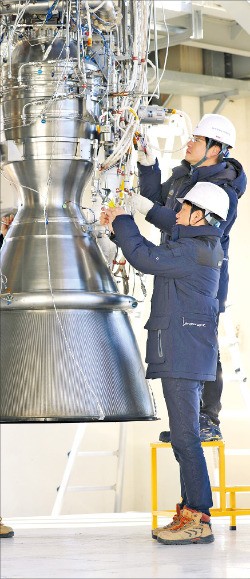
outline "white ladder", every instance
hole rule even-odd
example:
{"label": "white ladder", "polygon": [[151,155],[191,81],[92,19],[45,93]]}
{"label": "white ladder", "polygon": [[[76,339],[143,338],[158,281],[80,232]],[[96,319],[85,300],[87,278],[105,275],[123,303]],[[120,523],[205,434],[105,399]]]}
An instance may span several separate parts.
{"label": "white ladder", "polygon": [[[222,350],[222,347],[229,348],[229,352],[233,371],[233,374],[227,377],[228,380],[236,380],[239,384],[239,388],[246,408],[250,415],[250,398],[249,389],[247,383],[247,376],[243,367],[242,362],[238,336],[234,325],[230,309],[232,304],[226,304],[225,312],[220,314],[220,324],[222,324],[224,331],[224,336],[219,339],[219,349]],[[213,449],[214,465],[214,486],[219,486],[218,454],[215,449]],[[225,454],[229,454],[233,455],[238,453],[237,449],[229,450],[226,449]],[[219,505],[219,493],[216,493],[217,500]],[[223,380],[226,381],[226,377],[223,370]],[[245,454],[249,454],[250,449],[246,449]]]}
{"label": "white ladder", "polygon": [[[242,364],[242,360],[237,332],[234,325],[230,309],[232,304],[228,304],[226,307],[225,312],[220,315],[220,320],[222,323],[224,328],[225,336],[219,340],[220,348],[224,345],[224,347],[229,348],[229,351],[232,364],[233,371],[233,375],[227,378],[233,380],[237,381],[239,385],[239,389],[245,405],[245,409],[250,413],[250,396],[249,387],[247,381],[247,376]],[[224,380],[226,378],[223,371]]]}
{"label": "white ladder", "polygon": [[[126,423],[119,423],[119,440],[117,450],[112,450],[80,451],[79,449],[86,431],[88,424],[84,423],[78,425],[70,452],[68,454],[68,459],[61,483],[57,490],[57,494],[51,515],[53,517],[57,517],[61,512],[64,496],[67,491],[85,492],[100,491],[115,491],[114,512],[120,512],[121,510],[123,489],[124,471],[125,455],[126,433]],[[112,485],[106,486],[69,486],[69,481],[77,456],[117,456],[116,482]]]}
{"label": "white ladder", "polygon": [[223,324],[225,333],[225,338],[221,340],[221,345],[225,344],[224,345],[229,348],[229,350],[233,368],[235,373],[235,378],[240,381],[245,382],[247,381],[247,378],[243,368],[242,367],[242,363],[239,342],[233,322],[231,312],[230,313],[231,304],[227,304],[224,313],[220,314],[220,318]]}

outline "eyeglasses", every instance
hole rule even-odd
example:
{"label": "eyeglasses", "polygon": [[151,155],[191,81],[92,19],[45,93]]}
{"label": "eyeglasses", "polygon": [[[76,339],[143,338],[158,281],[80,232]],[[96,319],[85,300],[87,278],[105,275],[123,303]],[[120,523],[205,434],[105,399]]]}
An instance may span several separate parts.
{"label": "eyeglasses", "polygon": [[192,135],[189,139],[189,141],[196,142],[201,142],[205,143],[206,142],[205,139],[199,137],[193,136]]}

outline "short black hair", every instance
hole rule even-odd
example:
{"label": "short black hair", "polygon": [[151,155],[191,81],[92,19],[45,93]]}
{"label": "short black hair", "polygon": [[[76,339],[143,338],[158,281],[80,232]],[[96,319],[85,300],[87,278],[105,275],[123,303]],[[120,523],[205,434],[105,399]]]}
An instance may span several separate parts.
{"label": "short black hair", "polygon": [[[200,207],[194,204],[190,201],[188,200],[184,200],[184,202],[190,206],[191,206],[191,214],[197,210],[203,211],[202,212],[205,219],[206,219],[205,217],[206,209]],[[211,216],[216,220],[220,222],[223,221],[221,217],[220,217],[214,213],[209,211],[208,209],[210,217]]]}
{"label": "short black hair", "polygon": [[230,155],[229,150],[231,147],[225,143],[222,143],[210,138],[206,137],[205,136],[206,145],[210,144],[209,145],[209,149],[213,146],[217,146],[220,148],[220,152],[218,156],[218,162],[222,162],[222,160],[226,157]]}
{"label": "short black hair", "polygon": [[215,145],[220,147],[221,150],[222,148],[223,143],[222,145],[222,143],[208,137],[205,137],[206,142],[207,146],[210,141],[210,143],[209,148],[213,146],[215,146]]}
{"label": "short black hair", "polygon": [[191,214],[197,210],[198,210],[202,211],[205,216],[205,209],[202,208],[196,205],[190,201],[185,199],[184,202],[185,203],[189,205],[190,207],[191,205]]}

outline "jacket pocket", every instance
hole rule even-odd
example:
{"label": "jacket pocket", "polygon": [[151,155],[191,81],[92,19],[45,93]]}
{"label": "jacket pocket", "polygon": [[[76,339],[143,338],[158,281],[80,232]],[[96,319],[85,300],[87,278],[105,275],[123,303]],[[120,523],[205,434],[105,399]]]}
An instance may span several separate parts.
{"label": "jacket pocket", "polygon": [[152,316],[148,321],[145,326],[148,331],[148,335],[146,347],[146,362],[153,364],[161,364],[165,362],[167,358],[168,344],[168,337],[170,321],[170,317],[168,316],[163,317],[157,316]]}
{"label": "jacket pocket", "polygon": [[198,337],[201,336],[202,342],[204,339],[209,342],[213,342],[216,334],[217,334],[217,325],[216,318],[208,315],[209,314],[193,313],[188,314],[183,314],[181,319],[182,323],[182,328],[184,328],[191,333],[190,334]]}
{"label": "jacket pocket", "polygon": [[193,312],[193,313],[183,314],[180,318],[176,317],[175,338],[178,347],[175,351],[175,356],[174,367],[187,371],[191,368],[194,373],[201,375],[214,373],[217,362],[218,343],[217,336],[217,327],[216,318],[206,314]]}

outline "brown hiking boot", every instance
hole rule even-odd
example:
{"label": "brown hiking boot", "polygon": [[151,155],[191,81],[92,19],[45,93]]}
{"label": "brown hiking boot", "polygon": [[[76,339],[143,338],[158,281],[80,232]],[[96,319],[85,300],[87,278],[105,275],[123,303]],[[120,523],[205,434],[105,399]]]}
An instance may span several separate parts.
{"label": "brown hiking boot", "polygon": [[184,506],[180,521],[169,529],[158,532],[157,541],[166,545],[181,545],[198,543],[202,544],[206,543],[210,543],[214,541],[214,535],[213,535],[209,516],[201,512],[195,511]]}
{"label": "brown hiking boot", "polygon": [[7,526],[2,523],[2,519],[0,516],[0,538],[10,538],[14,536],[14,532],[12,528]]}
{"label": "brown hiking boot", "polygon": [[166,530],[167,529],[171,529],[173,525],[174,526],[179,523],[181,518],[182,510],[179,503],[177,503],[176,506],[176,513],[173,517],[173,520],[168,524],[162,527],[158,527],[152,530],[152,538],[157,539],[159,533]]}

